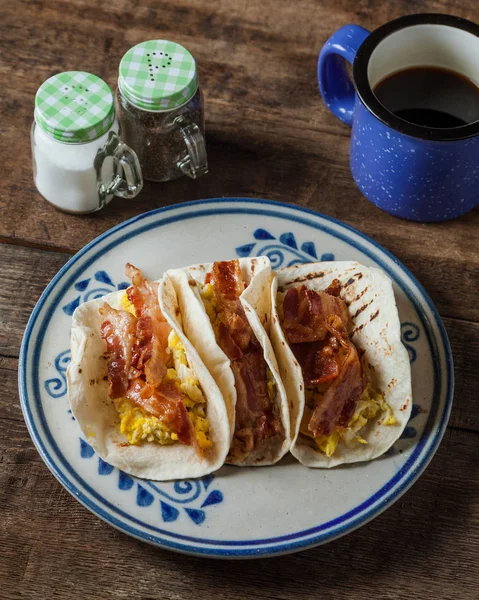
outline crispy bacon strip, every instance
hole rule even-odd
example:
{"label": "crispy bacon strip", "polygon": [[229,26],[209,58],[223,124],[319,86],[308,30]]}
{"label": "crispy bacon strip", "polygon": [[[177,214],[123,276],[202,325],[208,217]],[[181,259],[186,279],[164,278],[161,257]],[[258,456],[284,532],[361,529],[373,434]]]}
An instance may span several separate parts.
{"label": "crispy bacon strip", "polygon": [[194,428],[183,402],[184,396],[176,387],[173,382],[163,383],[157,388],[147,384],[142,378],[132,379],[126,395],[129,399],[149,413],[158,418],[173,431],[177,434],[180,442],[190,445],[196,441]]}
{"label": "crispy bacon strip", "polygon": [[101,336],[106,342],[109,356],[108,365],[109,395],[113,400],[124,396],[128,388],[128,381],[130,369],[132,362],[132,354],[135,341],[136,320],[134,316],[127,311],[113,309],[109,304],[106,303],[99,309],[101,314],[105,319],[101,326]]}
{"label": "crispy bacon strip", "polygon": [[353,415],[360,397],[367,384],[362,372],[362,368],[357,351],[354,345],[350,343],[348,355],[342,366],[339,374],[325,392],[321,402],[314,409],[308,428],[314,436],[325,435],[329,436],[334,430],[346,427]]}
{"label": "crispy bacon strip", "polygon": [[341,367],[349,350],[350,344],[345,326],[339,317],[335,315],[330,315],[325,323],[327,334],[323,341],[317,342],[307,342],[300,344],[291,344],[291,348],[302,369],[304,381],[306,386],[311,386],[318,385],[336,378],[340,374]]}
{"label": "crispy bacon strip", "polygon": [[243,432],[238,438],[244,439],[248,436],[255,441],[269,438],[280,432],[281,428],[278,418],[273,414],[271,401],[268,395],[267,382],[267,367],[261,347],[257,343],[257,347],[245,354],[240,360],[232,362],[232,368],[235,378],[237,392],[236,415],[236,429]]}
{"label": "crispy bacon strip", "polygon": [[347,426],[353,414],[360,397],[367,383],[365,378],[356,348],[349,340],[347,330],[348,316],[346,304],[339,296],[340,285],[338,280],[334,280],[325,293],[307,289],[304,285],[289,289],[284,297],[283,310],[284,318],[283,329],[293,352],[302,370],[305,385],[309,387],[313,386],[323,393],[319,398],[311,416],[308,428],[314,436],[329,435],[334,431]]}
{"label": "crispy bacon strip", "polygon": [[127,294],[130,301],[134,305],[136,314],[138,318],[136,335],[137,339],[133,359],[133,364],[140,372],[144,370],[148,383],[152,385],[159,385],[163,379],[167,370],[166,366],[169,358],[167,351],[168,345],[168,336],[171,330],[160,310],[158,299],[158,284],[147,280],[139,270],[129,263],[126,266],[126,275],[132,279],[133,285],[127,289]]}
{"label": "crispy bacon strip", "polygon": [[339,280],[338,279],[334,279],[325,291],[323,292],[331,296],[338,297],[340,297],[341,288],[341,284]]}
{"label": "crispy bacon strip", "polygon": [[303,374],[304,382],[305,386],[314,386],[336,378],[339,374],[341,365],[341,359],[335,338],[330,338],[322,342],[309,342],[302,344],[292,344],[291,348],[298,362],[301,366]]}
{"label": "crispy bacon strip", "polygon": [[242,276],[240,265],[238,260],[214,262],[210,278],[210,282],[214,289],[218,311],[221,315],[221,324],[219,334],[219,344],[231,360],[237,360],[248,346],[254,337],[253,332],[246,317],[240,298],[245,286]]}
{"label": "crispy bacon strip", "polygon": [[227,261],[219,261],[214,263],[211,271],[210,280],[217,292],[217,299],[220,301],[231,301],[235,306],[239,301],[239,297],[245,289],[245,285],[243,279],[239,259]]}
{"label": "crispy bacon strip", "polygon": [[273,412],[273,408],[268,394],[267,379],[267,365],[261,348],[247,319],[240,297],[245,288],[239,261],[234,260],[214,263],[212,270],[207,277],[207,281],[213,285],[219,320],[218,333],[218,343],[230,360],[234,376],[237,394],[235,432],[232,447],[232,454],[247,456],[254,448],[257,441],[269,438],[281,432],[281,424]]}
{"label": "crispy bacon strip", "polygon": [[[283,305],[283,329],[291,344],[320,341],[324,339],[328,332],[327,320],[330,315],[337,315],[346,327],[349,317],[346,304],[341,298],[327,292],[319,292],[308,289],[305,285],[289,288],[285,295]],[[335,279],[329,288],[335,295],[339,293],[339,282]]]}

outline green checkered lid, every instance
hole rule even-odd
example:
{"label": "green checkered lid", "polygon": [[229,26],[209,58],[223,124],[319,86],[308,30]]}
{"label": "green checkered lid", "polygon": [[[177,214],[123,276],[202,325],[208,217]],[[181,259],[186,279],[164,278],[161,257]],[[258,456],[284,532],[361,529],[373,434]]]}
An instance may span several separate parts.
{"label": "green checkered lid", "polygon": [[189,51],[179,44],[166,40],[149,40],[141,43],[131,48],[123,57],[119,66],[119,87],[122,94],[134,105],[140,108],[152,111],[166,111],[185,104],[196,92],[198,85],[198,81],[195,60]]}
{"label": "green checkered lid", "polygon": [[110,128],[115,117],[112,89],[103,80],[96,76],[85,72],[75,71],[69,71],[52,76],[39,87],[35,99],[35,120],[39,127],[48,135],[58,141],[72,143],[84,143],[98,138]]}

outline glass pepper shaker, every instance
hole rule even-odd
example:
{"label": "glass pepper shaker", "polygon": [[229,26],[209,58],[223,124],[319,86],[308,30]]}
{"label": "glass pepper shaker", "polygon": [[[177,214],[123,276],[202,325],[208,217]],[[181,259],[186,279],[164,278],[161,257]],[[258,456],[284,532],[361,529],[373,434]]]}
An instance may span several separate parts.
{"label": "glass pepper shaker", "polygon": [[116,103],[123,139],[138,155],[144,178],[153,181],[165,181],[177,178],[183,174],[195,179],[208,172],[204,133],[204,114],[202,93],[199,87],[195,60],[188,50],[179,44],[166,40],[149,40],[132,47],[123,57],[120,63]]}
{"label": "glass pepper shaker", "polygon": [[57,208],[67,212],[80,214],[93,212],[102,208],[115,196],[133,198],[141,191],[143,183],[140,166],[135,153],[119,138],[119,124],[116,118],[112,90],[101,78],[85,72],[71,71],[54,75],[42,84],[36,93],[34,119],[31,132],[33,167],[35,185],[42,196]]}

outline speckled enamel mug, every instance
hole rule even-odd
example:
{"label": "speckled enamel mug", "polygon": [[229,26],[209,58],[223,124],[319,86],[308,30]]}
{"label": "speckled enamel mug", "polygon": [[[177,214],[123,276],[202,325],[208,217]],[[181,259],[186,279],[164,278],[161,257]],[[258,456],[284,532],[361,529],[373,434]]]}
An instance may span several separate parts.
{"label": "speckled enamel mug", "polygon": [[[479,85],[479,26],[462,18],[437,14],[419,14],[402,17],[383,25],[372,33],[356,25],[344,26],[331,36],[322,49],[318,60],[318,77],[321,94],[331,112],[352,128],[350,163],[353,177],[362,193],[380,208],[396,216],[420,222],[436,222],[455,218],[467,212],[479,204],[479,121],[452,128],[430,128],[410,123],[393,114],[379,102],[373,91],[374,86],[392,73],[415,66],[433,66],[446,68],[460,73]],[[353,82],[348,76],[345,60],[352,64]]]}

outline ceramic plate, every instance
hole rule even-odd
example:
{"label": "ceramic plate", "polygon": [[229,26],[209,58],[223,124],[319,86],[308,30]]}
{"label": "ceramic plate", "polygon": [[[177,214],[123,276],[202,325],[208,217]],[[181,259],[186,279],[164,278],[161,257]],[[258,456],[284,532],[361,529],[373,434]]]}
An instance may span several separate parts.
{"label": "ceramic plate", "polygon": [[[224,558],[269,556],[296,551],[333,540],[368,522],[398,499],[422,473],[437,448],[446,426],[452,402],[453,379],[452,360],[446,333],[438,313],[422,287],[394,257],[368,237],[335,220],[291,205],[254,199],[215,199],[172,206],[143,214],[104,233],[75,255],[52,280],[35,307],[25,333],[20,358],[19,379],[22,408],[32,439],[48,467],[65,488],[98,517],[130,535],[162,547],[193,554]],[[158,278],[166,269],[195,263],[264,254],[270,257],[274,268],[315,260],[354,260],[384,269],[393,280],[402,326],[402,337],[412,364],[414,405],[411,419],[402,437],[385,456],[375,461],[327,470],[306,469],[289,456],[273,467],[255,468],[222,467],[214,476],[161,484],[131,477],[101,460],[81,434],[68,406],[65,372],[70,359],[69,334],[72,313],[80,303],[128,286],[123,272],[126,260],[141,268],[149,278]]]}

